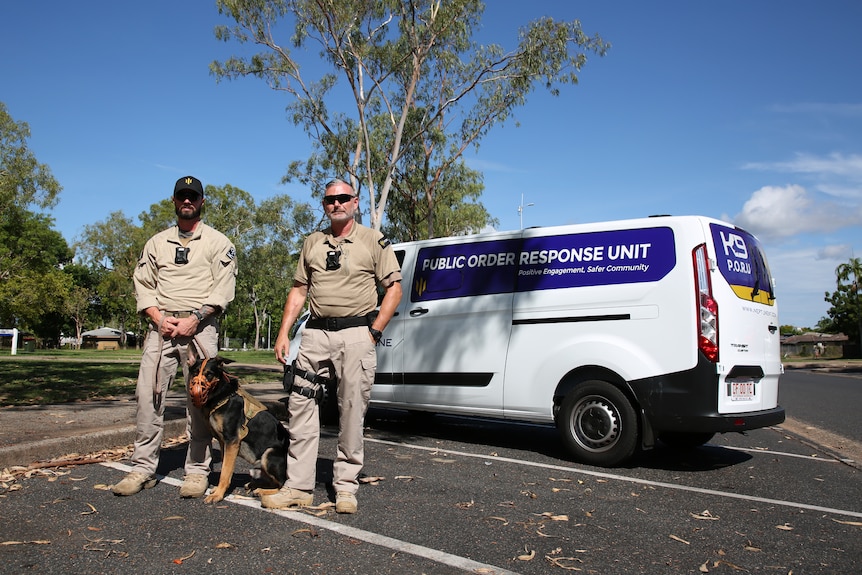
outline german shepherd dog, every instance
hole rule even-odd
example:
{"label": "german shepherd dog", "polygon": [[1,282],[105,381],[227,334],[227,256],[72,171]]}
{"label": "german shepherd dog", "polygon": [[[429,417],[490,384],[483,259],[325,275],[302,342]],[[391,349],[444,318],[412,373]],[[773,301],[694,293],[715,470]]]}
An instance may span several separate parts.
{"label": "german shepherd dog", "polygon": [[260,470],[260,484],[256,486],[263,489],[279,489],[286,481],[286,457],[289,441],[288,433],[279,420],[258,400],[240,388],[238,379],[224,371],[224,365],[233,361],[217,356],[213,358],[197,358],[190,367],[190,382],[189,395],[194,405],[202,410],[212,433],[218,440],[223,456],[220,478],[217,487],[204,499],[205,503],[215,503],[222,500],[231,483],[238,455]]}

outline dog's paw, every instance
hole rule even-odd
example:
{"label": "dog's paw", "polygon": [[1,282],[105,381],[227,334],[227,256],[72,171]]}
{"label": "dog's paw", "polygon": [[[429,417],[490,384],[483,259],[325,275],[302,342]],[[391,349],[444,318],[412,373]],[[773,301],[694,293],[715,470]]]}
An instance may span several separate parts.
{"label": "dog's paw", "polygon": [[216,491],[214,491],[204,499],[204,503],[209,504],[216,503],[224,499],[224,493],[220,493]]}

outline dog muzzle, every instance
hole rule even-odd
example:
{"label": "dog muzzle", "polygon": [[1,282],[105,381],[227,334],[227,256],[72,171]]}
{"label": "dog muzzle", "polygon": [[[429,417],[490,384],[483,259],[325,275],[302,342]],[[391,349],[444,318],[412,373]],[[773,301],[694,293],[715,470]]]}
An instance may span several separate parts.
{"label": "dog muzzle", "polygon": [[189,395],[195,407],[202,408],[207,402],[210,390],[218,383],[218,379],[208,380],[204,373],[208,358],[201,362],[200,372],[190,379],[189,388]]}

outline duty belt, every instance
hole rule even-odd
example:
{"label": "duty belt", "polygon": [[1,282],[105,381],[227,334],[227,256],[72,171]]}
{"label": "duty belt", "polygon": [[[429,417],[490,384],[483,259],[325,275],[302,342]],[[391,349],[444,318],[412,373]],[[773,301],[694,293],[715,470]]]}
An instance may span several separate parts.
{"label": "duty belt", "polygon": [[374,319],[368,315],[361,316],[341,317],[311,318],[306,322],[306,327],[310,329],[320,329],[328,331],[336,331],[348,328],[362,326],[370,326]]}
{"label": "duty belt", "polygon": [[169,316],[182,319],[190,317],[193,313],[193,311],[164,311],[162,315]]}

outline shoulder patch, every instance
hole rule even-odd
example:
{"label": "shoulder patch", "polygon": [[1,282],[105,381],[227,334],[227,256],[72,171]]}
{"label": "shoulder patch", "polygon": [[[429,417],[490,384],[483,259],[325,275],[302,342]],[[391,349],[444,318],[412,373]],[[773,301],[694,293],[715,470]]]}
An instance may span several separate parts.
{"label": "shoulder patch", "polygon": [[386,236],[382,236],[378,241],[379,246],[384,249],[391,245],[390,241]]}
{"label": "shoulder patch", "polygon": [[231,247],[227,252],[226,254],[227,258],[231,260],[235,259],[236,255],[235,247]]}

